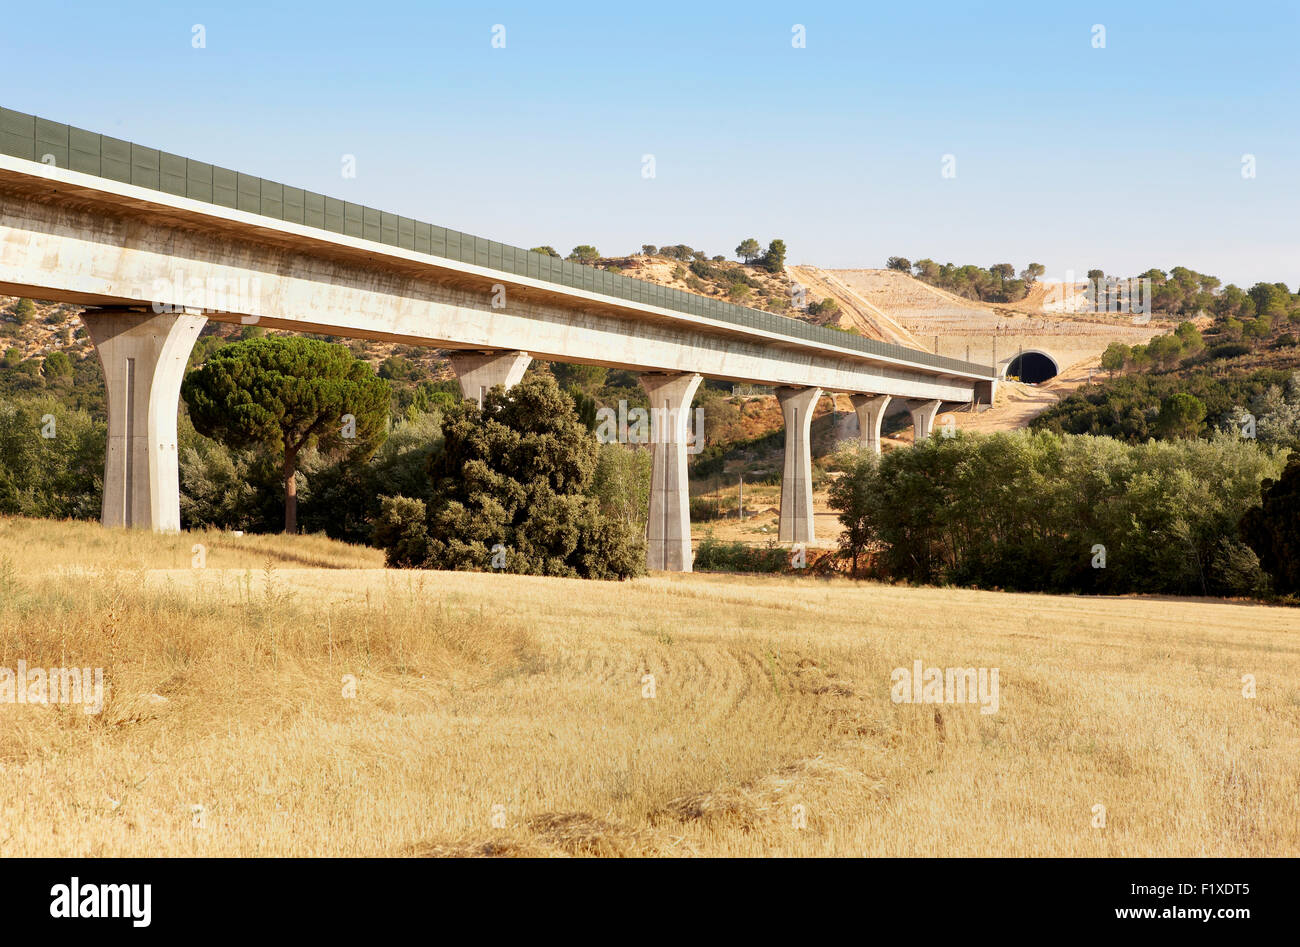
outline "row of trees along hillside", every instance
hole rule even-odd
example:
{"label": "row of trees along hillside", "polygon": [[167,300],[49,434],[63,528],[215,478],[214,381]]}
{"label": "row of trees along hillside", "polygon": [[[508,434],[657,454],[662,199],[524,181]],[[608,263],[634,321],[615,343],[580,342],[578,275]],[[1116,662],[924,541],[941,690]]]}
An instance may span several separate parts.
{"label": "row of trees along hillside", "polygon": [[[784,277],[787,249],[783,240],[773,239],[764,250],[755,238],[746,238],[735,249],[737,260],[733,261],[720,254],[713,255],[685,244],[658,246],[645,243],[638,252],[622,257],[604,257],[593,245],[578,245],[564,259],[652,281],[674,284],[703,296],[721,297],[735,303],[784,314],[792,307],[788,282]],[[561,254],[549,245],[533,247],[531,251],[559,258]],[[646,263],[672,263],[663,275]]]}
{"label": "row of trees along hillside", "polygon": [[1041,264],[1031,263],[1017,276],[1015,267],[1009,263],[998,263],[986,268],[973,265],[939,264],[927,258],[913,263],[906,258],[894,256],[887,259],[887,269],[914,275],[922,281],[961,296],[978,301],[1008,303],[1024,299],[1030,288],[1046,270]]}
{"label": "row of trees along hillside", "polygon": [[1209,437],[1215,430],[1238,430],[1265,443],[1300,447],[1300,343],[1300,294],[1292,294],[1285,284],[1258,282],[1247,291],[1177,266],[1168,274],[1152,269],[1142,276],[1151,279],[1153,308],[1160,317],[1194,316],[1140,346],[1112,342],[1102,354],[1101,367],[1110,375],[1074,392],[1032,421],[1033,428],[1069,433],[1105,434],[1130,441],[1158,438]]}
{"label": "row of trees along hillside", "polygon": [[987,435],[960,433],[882,455],[850,448],[839,461],[843,474],[833,482],[829,498],[843,525],[841,550],[853,572],[920,583],[944,583],[1013,590],[1067,593],[1295,596],[1300,593],[1300,454],[1287,464],[1288,452],[1225,433],[1212,438],[1127,444],[1111,438],[1024,431]]}

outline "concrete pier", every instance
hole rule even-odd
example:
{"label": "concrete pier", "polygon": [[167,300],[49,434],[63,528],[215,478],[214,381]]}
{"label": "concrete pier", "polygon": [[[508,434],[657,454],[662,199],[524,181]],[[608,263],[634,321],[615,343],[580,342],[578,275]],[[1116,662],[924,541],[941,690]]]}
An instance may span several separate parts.
{"label": "concrete pier", "polygon": [[878,455],[881,453],[881,427],[885,411],[892,398],[888,395],[875,396],[860,394],[853,394],[850,399],[857,416],[860,434],[860,442],[862,446]]}
{"label": "concrete pier", "polygon": [[494,352],[453,353],[449,359],[461,387],[463,397],[477,401],[481,409],[486,393],[499,384],[508,389],[521,381],[532,358],[526,351]]}
{"label": "concrete pier", "polygon": [[811,542],[815,540],[814,531],[810,425],[817,402],[823,393],[821,387],[801,388],[780,387],[775,391],[782,410],[785,432],[785,443],[778,540],[782,542]]}
{"label": "concrete pier", "polygon": [[647,540],[647,569],[692,572],[692,559],[687,451],[690,433],[688,429],[691,402],[703,377],[698,374],[646,374],[639,378],[649,396],[652,421],[652,475]]}
{"label": "concrete pier", "polygon": [[909,407],[914,429],[914,444],[926,440],[930,436],[935,418],[941,405],[939,400],[919,402],[910,402]]}
{"label": "concrete pier", "polygon": [[180,389],[189,356],[207,318],[202,315],[175,315],[128,309],[105,308],[85,311],[80,315],[101,361],[107,394],[108,424],[101,521],[106,526],[125,526],[172,533],[180,529],[177,423]]}

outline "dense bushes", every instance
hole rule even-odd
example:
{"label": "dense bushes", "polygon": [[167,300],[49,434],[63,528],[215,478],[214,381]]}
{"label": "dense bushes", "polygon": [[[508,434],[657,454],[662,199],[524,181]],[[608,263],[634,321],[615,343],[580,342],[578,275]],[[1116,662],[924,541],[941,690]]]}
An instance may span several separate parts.
{"label": "dense bushes", "polygon": [[1300,594],[1300,454],[1293,454],[1290,462],[1279,480],[1265,482],[1262,505],[1247,512],[1241,523],[1241,532],[1245,540],[1257,555],[1262,567],[1272,575],[1274,591],[1285,594]]}
{"label": "dense bushes", "polygon": [[314,454],[302,464],[306,476],[305,499],[299,515],[306,532],[324,532],[331,537],[357,543],[369,541],[385,495],[400,495],[425,501],[432,495],[427,467],[442,445],[442,414],[435,409],[426,413],[412,412],[410,417],[393,425],[386,440],[369,460],[330,457]]}
{"label": "dense bushes", "polygon": [[1221,360],[1239,357],[1248,354],[1252,351],[1250,347],[1239,343],[1223,343],[1213,347],[1208,351],[1207,356],[1210,360]]}
{"label": "dense bushes", "polygon": [[763,547],[755,547],[743,542],[726,543],[715,539],[710,535],[701,541],[695,552],[693,563],[694,569],[752,573],[771,573],[787,571],[790,567],[790,551],[774,544]]}
{"label": "dense bushes", "polygon": [[1040,264],[1031,264],[1017,279],[1014,267],[1008,263],[996,264],[987,268],[971,265],[940,264],[927,258],[913,264],[905,258],[891,257],[887,263],[888,268],[906,272],[915,268],[917,279],[967,298],[989,302],[1013,302],[1026,297],[1030,285],[1044,271]]}
{"label": "dense bushes", "polygon": [[[531,375],[508,392],[498,387],[486,395],[483,408],[468,400],[448,410],[443,422],[444,446],[430,458],[428,503],[407,497],[386,497],[374,534],[392,565],[602,578],[625,578],[644,569],[644,541],[627,516],[604,514],[601,501],[590,494],[600,457],[600,447],[576,415],[573,402],[548,374]],[[615,481],[622,475],[616,470],[606,472]]]}
{"label": "dense bushes", "polygon": [[0,400],[0,513],[26,516],[85,519],[98,517],[100,512],[106,431],[103,423],[95,420],[85,411],[67,407],[51,396],[21,395]]}
{"label": "dense bushes", "polygon": [[832,487],[831,500],[846,528],[842,551],[848,558],[874,552],[876,570],[885,576],[927,583],[942,582],[1030,591],[1181,594],[1250,593],[1258,591],[1261,577],[1253,553],[1236,539],[1241,515],[1259,502],[1261,481],[1278,475],[1283,462],[1280,454],[1227,434],[1199,440],[1130,445],[1107,438],[1021,433],[932,439],[915,448],[890,452],[881,458],[859,454],[844,464],[846,472]]}
{"label": "dense bushes", "polygon": [[1261,418],[1269,410],[1262,404],[1272,389],[1282,393],[1295,391],[1300,399],[1300,387],[1293,385],[1289,372],[1264,368],[1248,374],[1220,375],[1201,370],[1184,376],[1138,374],[1119,377],[1101,384],[1089,385],[1073,393],[1037,417],[1031,424],[1032,429],[1060,433],[1102,435],[1130,441],[1141,441],[1161,435],[1186,434],[1187,428],[1172,433],[1160,423],[1160,410],[1167,400],[1181,394],[1196,398],[1205,409],[1206,433],[1230,423],[1248,408]]}

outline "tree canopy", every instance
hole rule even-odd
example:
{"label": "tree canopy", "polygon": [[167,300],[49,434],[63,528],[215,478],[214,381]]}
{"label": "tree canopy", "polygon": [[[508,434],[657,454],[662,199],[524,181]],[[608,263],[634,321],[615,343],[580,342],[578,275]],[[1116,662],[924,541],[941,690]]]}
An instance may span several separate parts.
{"label": "tree canopy", "polygon": [[763,264],[767,270],[773,273],[784,273],[786,246],[782,239],[773,239],[763,257]]}
{"label": "tree canopy", "polygon": [[1287,467],[1278,479],[1264,481],[1262,488],[1262,505],[1248,511],[1242,519],[1241,532],[1247,543],[1258,556],[1261,566],[1272,575],[1274,592],[1283,593],[1300,593],[1300,454],[1293,454]]}
{"label": "tree canopy", "polygon": [[375,530],[376,541],[385,548],[390,565],[620,579],[644,570],[643,540],[626,517],[602,515],[600,500],[588,494],[598,467],[599,444],[577,415],[573,401],[548,374],[535,373],[508,391],[499,386],[486,394],[482,410],[475,401],[464,401],[448,411],[443,421],[444,446],[430,461],[431,487],[428,504],[403,497],[388,497]]}
{"label": "tree canopy", "polygon": [[236,449],[259,447],[273,452],[280,465],[285,491],[285,532],[297,532],[296,472],[299,454],[308,447],[369,458],[385,438],[390,398],[389,388],[368,366],[340,345],[299,337],[263,337],[228,344],[215,351],[203,365],[188,374],[181,391],[197,431]]}
{"label": "tree canopy", "polygon": [[737,247],[735,251],[738,258],[746,263],[750,263],[759,258],[762,253],[761,247],[757,240],[753,237],[744,239]]}

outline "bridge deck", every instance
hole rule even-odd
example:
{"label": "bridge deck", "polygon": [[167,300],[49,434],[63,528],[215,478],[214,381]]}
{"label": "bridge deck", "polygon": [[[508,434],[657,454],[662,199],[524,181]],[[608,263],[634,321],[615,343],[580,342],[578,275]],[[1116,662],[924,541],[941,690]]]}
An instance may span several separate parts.
{"label": "bridge deck", "polygon": [[996,376],[996,368],[828,329],[788,317],[690,293],[541,254],[248,175],[0,107],[0,154],[40,162],[109,180],[318,229],[592,293],[676,311],[790,339],[830,345],[917,366],[988,378]]}

